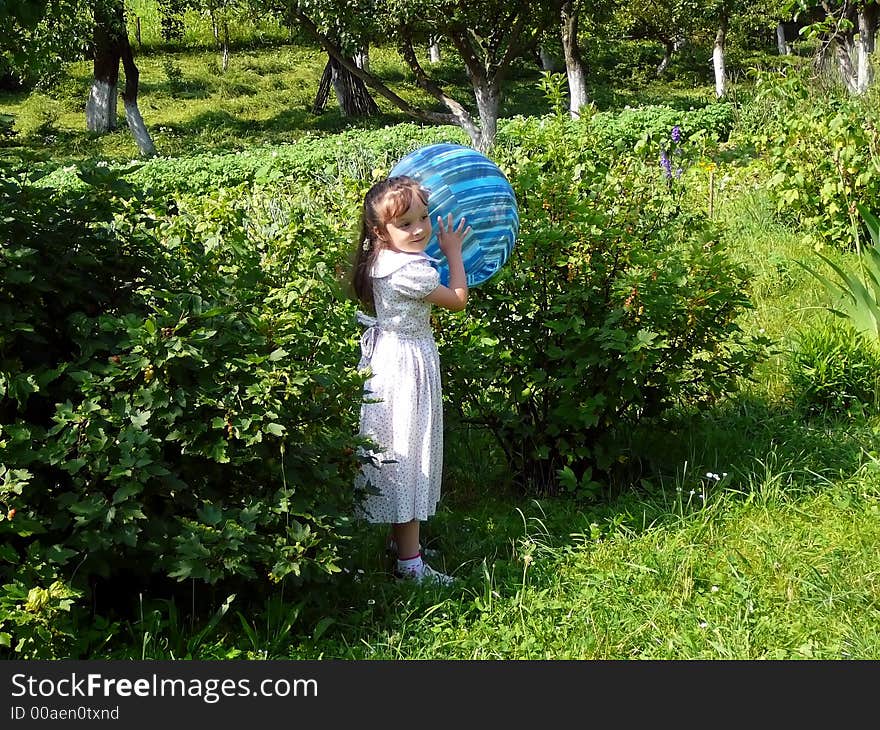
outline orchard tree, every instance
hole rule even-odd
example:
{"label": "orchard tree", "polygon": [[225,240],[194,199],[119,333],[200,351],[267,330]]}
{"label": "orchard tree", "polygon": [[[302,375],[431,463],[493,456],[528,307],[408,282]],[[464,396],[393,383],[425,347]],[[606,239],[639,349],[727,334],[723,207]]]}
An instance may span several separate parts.
{"label": "orchard tree", "polygon": [[[345,117],[367,117],[379,114],[380,109],[362,79],[354,74],[333,55],[329,54],[321,77],[312,110],[316,114],[320,114],[325,108],[331,87],[333,89],[341,112]],[[365,53],[349,58],[350,63],[365,71],[370,72]]]}
{"label": "orchard tree", "polygon": [[167,41],[183,39],[185,32],[185,13],[190,10],[208,18],[211,24],[213,38],[221,54],[221,69],[224,73],[228,68],[230,56],[230,27],[250,15],[265,13],[264,3],[252,2],[248,0],[157,0],[161,21],[163,39]]}
{"label": "orchard tree", "polygon": [[658,42],[663,46],[664,55],[656,70],[657,77],[662,76],[667,70],[674,54],[688,38],[694,37],[695,29],[695,22],[701,13],[702,5],[698,0],[633,0],[620,6],[618,15],[621,22],[631,37]]}
{"label": "orchard tree", "polygon": [[93,79],[86,107],[86,126],[91,131],[104,133],[116,128],[116,109],[120,61],[125,71],[125,85],[122,95],[127,123],[142,157],[155,155],[155,148],[150,135],[144,123],[138,107],[139,72],[134,60],[125,22],[123,0],[95,0],[93,8],[94,26],[93,44],[94,48]]}
{"label": "orchard tree", "polygon": [[878,3],[874,0],[837,1],[833,0],[796,0],[796,8],[799,13],[811,13],[820,8],[824,17],[808,27],[807,33],[822,40],[817,56],[817,62],[824,62],[833,56],[842,82],[851,94],[864,94],[873,83],[874,75],[871,58],[874,51],[878,17]]}
{"label": "orchard tree", "polygon": [[[230,25],[248,16],[256,17],[269,11],[280,12],[290,23],[290,5],[286,2],[267,3],[260,0],[158,0],[162,20],[163,34],[167,39],[182,38],[185,31],[184,20],[185,13],[191,10],[210,19],[213,35],[221,53],[221,69],[224,73],[228,67],[230,55]],[[347,68],[332,55],[328,55],[328,59],[319,82],[312,108],[313,113],[319,114],[325,109],[332,88],[334,92],[343,116],[358,117],[378,114],[379,108],[361,79],[350,73]],[[328,20],[325,30],[338,47],[350,50],[348,61],[368,71],[368,43],[361,38],[354,40],[350,28],[342,24],[340,15],[335,26]]]}
{"label": "orchard tree", "polygon": [[659,76],[666,71],[673,53],[687,41],[712,47],[711,59],[707,59],[712,65],[717,99],[726,96],[728,86],[727,53],[732,35],[744,40],[756,30],[770,38],[777,31],[780,21],[792,17],[785,7],[790,0],[710,0],[706,3],[695,0],[632,0],[620,6],[618,20],[631,36],[657,41],[664,46],[664,56],[657,70]]}
{"label": "orchard tree", "polygon": [[[302,0],[285,3],[284,12],[322,46],[332,58],[375,92],[412,117],[433,124],[456,124],[467,132],[474,147],[487,152],[494,143],[504,83],[515,58],[532,52],[541,32],[559,18],[561,1],[541,2],[537,0],[422,0]],[[364,40],[384,40],[395,39],[398,51],[410,70],[416,85],[439,102],[442,111],[425,108],[403,98],[375,74],[357,65],[352,58]],[[449,94],[438,80],[430,75],[422,65],[415,50],[417,46],[426,46],[438,35],[445,38],[461,58],[473,91],[476,115],[463,103]]]}
{"label": "orchard tree", "polygon": [[[615,0],[600,0],[588,3],[584,0],[563,0],[559,5],[554,31],[560,42],[562,47],[569,92],[569,112],[572,118],[580,117],[581,109],[590,103],[588,88],[588,71],[582,50],[584,40],[588,44],[596,38],[608,34],[608,23],[613,19],[615,8]],[[546,52],[543,42],[538,52],[540,67],[546,71],[555,71],[555,60]],[[551,36],[551,31],[545,31],[544,41]]]}

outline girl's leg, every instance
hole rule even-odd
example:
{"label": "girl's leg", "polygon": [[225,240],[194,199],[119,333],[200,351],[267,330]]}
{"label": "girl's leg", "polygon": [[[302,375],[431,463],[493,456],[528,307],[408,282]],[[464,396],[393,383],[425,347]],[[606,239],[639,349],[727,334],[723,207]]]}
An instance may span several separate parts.
{"label": "girl's leg", "polygon": [[397,569],[395,573],[399,579],[414,580],[419,583],[427,582],[440,585],[450,585],[453,581],[452,577],[436,571],[424,562],[420,550],[419,529],[421,524],[417,519],[406,523],[392,524],[392,531],[398,547]]}
{"label": "girl's leg", "polygon": [[397,546],[398,557],[402,559],[411,558],[419,555],[420,549],[419,535],[420,529],[420,524],[419,520],[413,520],[409,522],[393,524],[392,529],[393,536]]}

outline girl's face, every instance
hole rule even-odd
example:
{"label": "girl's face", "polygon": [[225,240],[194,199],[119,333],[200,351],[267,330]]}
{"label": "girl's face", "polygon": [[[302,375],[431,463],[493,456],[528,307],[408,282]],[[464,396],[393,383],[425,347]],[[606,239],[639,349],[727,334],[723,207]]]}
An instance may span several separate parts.
{"label": "girl's face", "polygon": [[427,204],[417,195],[412,195],[411,202],[407,210],[387,221],[384,227],[377,230],[378,237],[382,242],[383,246],[394,251],[409,253],[423,252],[432,234],[432,226],[429,218]]}

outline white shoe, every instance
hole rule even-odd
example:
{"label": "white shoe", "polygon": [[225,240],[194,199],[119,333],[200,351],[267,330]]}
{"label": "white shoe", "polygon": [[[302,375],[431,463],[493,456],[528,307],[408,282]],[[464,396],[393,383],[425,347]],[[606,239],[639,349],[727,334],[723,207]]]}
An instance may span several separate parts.
{"label": "white shoe", "polygon": [[394,570],[394,576],[399,581],[412,581],[419,585],[428,584],[447,586],[451,585],[456,581],[453,577],[435,570],[429,565],[423,562],[421,571],[415,570],[404,571]]}

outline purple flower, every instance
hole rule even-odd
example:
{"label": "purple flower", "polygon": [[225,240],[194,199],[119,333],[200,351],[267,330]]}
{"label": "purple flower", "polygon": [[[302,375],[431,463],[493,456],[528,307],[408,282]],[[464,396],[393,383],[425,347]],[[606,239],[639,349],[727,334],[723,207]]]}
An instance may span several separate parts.
{"label": "purple flower", "polygon": [[680,128],[677,124],[671,129],[671,138],[673,142],[677,144],[680,143],[682,137]]}
{"label": "purple flower", "polygon": [[665,176],[668,179],[672,177],[672,163],[666,150],[662,150],[660,157],[660,164],[664,171]]}

